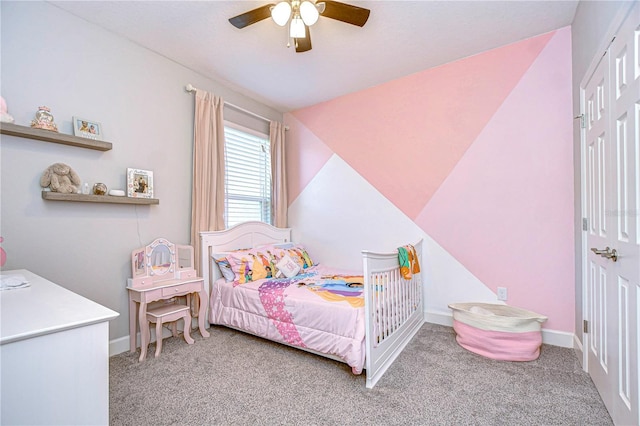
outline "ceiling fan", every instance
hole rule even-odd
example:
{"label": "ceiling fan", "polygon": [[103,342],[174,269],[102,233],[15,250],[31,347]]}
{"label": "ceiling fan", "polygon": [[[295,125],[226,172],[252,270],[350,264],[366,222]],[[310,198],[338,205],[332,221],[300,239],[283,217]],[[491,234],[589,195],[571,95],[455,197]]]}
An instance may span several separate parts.
{"label": "ceiling fan", "polygon": [[296,52],[303,52],[311,50],[309,27],[316,23],[320,15],[325,17],[362,27],[367,21],[371,10],[335,1],[329,0],[316,1],[312,0],[286,0],[275,4],[271,3],[249,11],[229,19],[231,24],[240,29],[265,19],[271,17],[277,25],[282,26],[289,24],[289,35],[294,41]]}

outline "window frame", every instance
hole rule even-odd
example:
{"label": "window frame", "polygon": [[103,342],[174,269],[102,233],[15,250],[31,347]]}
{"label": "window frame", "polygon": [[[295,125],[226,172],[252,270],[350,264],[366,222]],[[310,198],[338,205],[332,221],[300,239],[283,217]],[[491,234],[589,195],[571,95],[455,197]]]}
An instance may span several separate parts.
{"label": "window frame", "polygon": [[[270,153],[271,146],[270,135],[267,133],[255,130],[236,123],[225,120],[224,123],[225,145],[224,156],[225,154],[225,180],[224,184],[225,190],[224,198],[225,200],[224,215],[225,229],[247,221],[234,221],[230,223],[229,210],[229,204],[228,200],[233,200],[253,202],[257,202],[261,204],[260,213],[260,221],[266,223],[273,224],[272,209],[272,177]],[[229,197],[229,186],[228,182],[229,174],[229,160],[227,157],[228,141],[227,128],[239,133],[243,133],[258,139],[264,141],[263,148],[265,155],[265,163],[260,167],[264,167],[264,172],[262,185],[263,196],[232,194]]]}

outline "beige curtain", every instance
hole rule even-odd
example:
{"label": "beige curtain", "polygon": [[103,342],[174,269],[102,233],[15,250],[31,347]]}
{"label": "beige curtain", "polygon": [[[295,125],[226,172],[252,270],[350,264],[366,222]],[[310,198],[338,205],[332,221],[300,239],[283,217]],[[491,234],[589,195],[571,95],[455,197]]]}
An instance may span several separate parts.
{"label": "beige curtain", "polygon": [[273,224],[277,227],[287,227],[287,219],[288,203],[286,179],[285,154],[285,135],[286,131],[285,127],[282,123],[271,121],[270,124],[271,165],[272,177],[272,212]]}
{"label": "beige curtain", "polygon": [[200,243],[199,232],[220,230],[224,229],[225,190],[224,185],[225,177],[223,99],[205,91],[196,90],[195,100],[193,161],[192,208],[191,231],[191,244],[194,249],[195,267],[201,277],[202,272],[200,262]]}

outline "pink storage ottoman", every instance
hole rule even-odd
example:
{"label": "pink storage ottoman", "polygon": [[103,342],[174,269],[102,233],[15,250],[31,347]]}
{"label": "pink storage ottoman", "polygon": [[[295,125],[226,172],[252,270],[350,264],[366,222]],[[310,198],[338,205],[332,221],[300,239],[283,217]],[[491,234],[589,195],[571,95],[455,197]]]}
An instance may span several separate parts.
{"label": "pink storage ottoman", "polygon": [[542,342],[541,325],[548,318],[537,313],[519,308],[501,304],[475,303],[454,303],[449,305],[453,312],[453,322],[457,343],[464,348],[475,353],[495,360],[516,361],[532,361],[539,357]]}

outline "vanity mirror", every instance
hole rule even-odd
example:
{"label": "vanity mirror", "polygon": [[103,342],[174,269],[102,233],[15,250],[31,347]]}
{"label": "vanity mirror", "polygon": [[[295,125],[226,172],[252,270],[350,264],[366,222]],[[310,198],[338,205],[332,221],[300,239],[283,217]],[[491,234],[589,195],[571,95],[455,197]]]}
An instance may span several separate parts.
{"label": "vanity mirror", "polygon": [[191,246],[176,245],[163,238],[158,238],[148,245],[132,251],[131,255],[132,281],[133,286],[137,288],[152,286],[155,282],[178,279],[196,276],[193,264],[193,250]]}
{"label": "vanity mirror", "polygon": [[148,266],[150,267],[149,275],[163,275],[169,272],[173,272],[175,267],[175,249],[174,245],[162,239],[159,239],[147,247]]}

